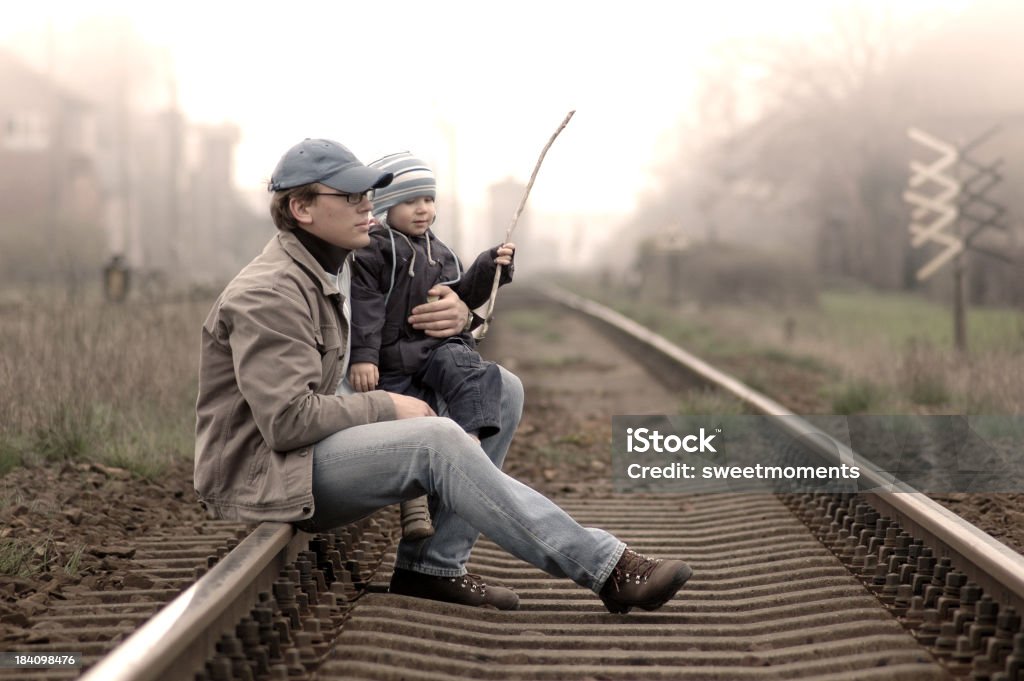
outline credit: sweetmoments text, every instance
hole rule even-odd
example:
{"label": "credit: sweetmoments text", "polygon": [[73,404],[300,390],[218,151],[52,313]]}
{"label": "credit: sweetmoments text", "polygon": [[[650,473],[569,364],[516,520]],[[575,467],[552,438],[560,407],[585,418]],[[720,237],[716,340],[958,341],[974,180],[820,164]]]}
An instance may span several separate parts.
{"label": "credit: sweetmoments text", "polygon": [[948,492],[1024,492],[1024,469],[1019,454],[1024,442],[1024,416],[974,416],[862,415],[770,416],[751,414],[721,414],[717,415],[641,415],[612,417],[612,482],[616,492],[657,493],[856,493],[870,491],[943,493]]}
{"label": "credit: sweetmoments text", "polygon": [[[675,433],[665,434],[657,430],[641,427],[635,428],[629,427],[625,429],[626,439],[626,453],[642,460],[627,464],[625,472],[629,479],[734,480],[750,480],[859,479],[860,467],[843,463],[834,466],[788,465],[769,465],[758,463],[751,465],[728,465],[714,462],[713,455],[719,454],[714,441],[721,438],[721,428],[710,434],[701,426],[696,433],[681,435]],[[680,461],[651,464],[642,462],[643,454],[671,455],[688,454],[704,454],[709,461],[697,464]]]}

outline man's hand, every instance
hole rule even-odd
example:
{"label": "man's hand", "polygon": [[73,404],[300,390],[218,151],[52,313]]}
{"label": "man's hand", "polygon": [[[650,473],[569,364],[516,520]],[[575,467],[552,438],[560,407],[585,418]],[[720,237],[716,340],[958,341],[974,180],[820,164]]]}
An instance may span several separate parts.
{"label": "man's hand", "polygon": [[516,249],[516,245],[510,241],[499,246],[495,260],[496,265],[509,266],[512,262],[512,258]]}
{"label": "man's hand", "polygon": [[426,335],[437,338],[444,338],[461,333],[466,326],[470,316],[469,308],[450,287],[439,285],[433,287],[427,292],[429,296],[439,296],[438,300],[416,306],[411,311],[411,316],[407,319],[414,329],[425,331]]}
{"label": "man's hand", "polygon": [[396,393],[389,392],[388,395],[392,400],[394,405],[397,419],[413,418],[427,416],[436,416],[436,414],[428,404],[420,399]]}
{"label": "man's hand", "polygon": [[379,375],[378,368],[375,364],[367,362],[361,362],[352,364],[349,371],[349,382],[352,388],[358,392],[366,392],[374,389],[377,385],[379,381]]}

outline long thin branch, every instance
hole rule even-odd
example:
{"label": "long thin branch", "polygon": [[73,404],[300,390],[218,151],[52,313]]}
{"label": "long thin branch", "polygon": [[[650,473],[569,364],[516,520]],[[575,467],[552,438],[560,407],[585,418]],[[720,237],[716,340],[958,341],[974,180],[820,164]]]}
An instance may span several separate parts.
{"label": "long thin branch", "polygon": [[[570,110],[543,148],[532,172],[520,202],[513,216],[511,223],[506,232],[503,244],[509,241],[523,210],[542,163],[549,149],[559,134],[567,125],[574,114],[576,110]],[[502,265],[498,264],[495,273],[483,323],[476,335],[477,339],[481,339],[486,335],[492,316],[500,281]]]}

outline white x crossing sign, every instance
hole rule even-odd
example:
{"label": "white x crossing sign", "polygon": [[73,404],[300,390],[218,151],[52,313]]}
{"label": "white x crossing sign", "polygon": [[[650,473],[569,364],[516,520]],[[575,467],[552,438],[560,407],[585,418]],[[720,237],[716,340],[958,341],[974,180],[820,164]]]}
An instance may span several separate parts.
{"label": "white x crossing sign", "polygon": [[908,128],[908,136],[914,141],[938,153],[938,157],[930,163],[911,161],[910,166],[912,174],[908,184],[909,188],[903,193],[903,199],[914,207],[909,228],[912,246],[917,249],[929,243],[941,245],[944,249],[916,273],[917,279],[923,281],[965,249],[964,241],[948,229],[957,223],[958,213],[957,201],[961,188],[960,183],[949,174],[958,162],[958,151],[955,146],[916,128]]}

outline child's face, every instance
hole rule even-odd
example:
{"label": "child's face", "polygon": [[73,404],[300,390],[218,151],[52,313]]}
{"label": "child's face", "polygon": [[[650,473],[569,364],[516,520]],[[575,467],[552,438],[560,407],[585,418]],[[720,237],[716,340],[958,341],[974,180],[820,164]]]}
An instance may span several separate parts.
{"label": "child's face", "polygon": [[387,217],[388,224],[393,228],[408,236],[418,236],[423,234],[429,229],[436,216],[434,199],[428,196],[419,196],[398,204],[389,209]]}

